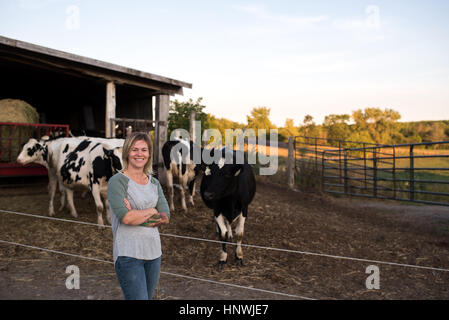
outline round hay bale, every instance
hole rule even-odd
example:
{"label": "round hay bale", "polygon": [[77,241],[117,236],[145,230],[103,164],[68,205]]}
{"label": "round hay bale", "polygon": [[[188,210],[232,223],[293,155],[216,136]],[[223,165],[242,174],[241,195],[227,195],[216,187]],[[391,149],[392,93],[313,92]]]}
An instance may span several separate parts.
{"label": "round hay bale", "polygon": [[[0,133],[1,137],[0,142],[0,162],[16,162],[16,159],[21,150],[21,145],[29,140],[33,136],[34,128],[26,126],[20,127],[16,127],[8,125],[4,125],[0,127]],[[13,99],[2,99],[0,102],[0,122],[27,123],[39,123],[39,115],[35,108],[23,100]]]}
{"label": "round hay bale", "polygon": [[7,122],[30,123],[39,123],[39,116],[37,110],[30,105],[26,102],[22,100],[14,99],[2,99],[0,102],[0,122]]}

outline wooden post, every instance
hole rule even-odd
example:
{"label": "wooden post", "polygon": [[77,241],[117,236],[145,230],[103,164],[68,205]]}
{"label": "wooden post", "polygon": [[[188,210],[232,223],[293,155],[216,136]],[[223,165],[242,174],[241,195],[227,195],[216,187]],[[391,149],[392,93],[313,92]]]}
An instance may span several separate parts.
{"label": "wooden post", "polygon": [[287,174],[288,184],[289,188],[293,189],[294,187],[294,183],[295,163],[295,158],[294,154],[295,150],[294,145],[294,137],[290,136],[288,140],[288,161]]}
{"label": "wooden post", "polygon": [[195,118],[196,114],[194,110],[192,110],[190,114],[190,125],[189,129],[190,139],[191,141],[195,141],[194,136],[195,138]]}
{"label": "wooden post", "polygon": [[155,139],[154,148],[154,163],[157,164],[158,172],[158,179],[161,184],[165,184],[166,180],[162,154],[162,147],[167,140],[168,126],[169,102],[169,95],[160,95],[156,97],[156,107],[155,105],[156,121]]}
{"label": "wooden post", "polygon": [[106,101],[105,124],[105,137],[107,138],[111,138],[115,137],[115,122],[110,120],[116,118],[116,96],[115,91],[116,93],[114,81],[113,83],[112,81],[107,83],[106,88]]}

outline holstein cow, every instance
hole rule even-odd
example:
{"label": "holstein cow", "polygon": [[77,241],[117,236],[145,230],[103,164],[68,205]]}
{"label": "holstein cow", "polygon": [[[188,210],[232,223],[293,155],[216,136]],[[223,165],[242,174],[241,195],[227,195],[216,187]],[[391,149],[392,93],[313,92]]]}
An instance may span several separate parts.
{"label": "holstein cow", "polygon": [[[207,165],[203,177],[201,184],[200,191],[203,201],[209,208],[213,209],[217,228],[217,233],[220,240],[228,242],[232,241],[233,233],[232,234],[231,223],[236,222],[235,232],[237,244],[235,255],[238,265],[243,265],[243,254],[241,245],[244,232],[244,226],[248,211],[248,206],[253,199],[256,191],[256,187],[255,178],[251,167],[246,160],[241,163],[237,163],[237,152],[223,148],[224,149],[211,151],[212,154],[218,152],[221,158],[210,165]],[[221,270],[227,261],[226,244],[223,242],[218,265]],[[226,153],[231,156],[226,160]],[[216,161],[219,158],[214,157]]]}
{"label": "holstein cow", "polygon": [[[73,191],[77,189],[83,189],[88,188],[92,194],[96,205],[97,217],[97,224],[104,225],[102,216],[105,206],[108,221],[110,222],[110,216],[107,199],[107,183],[110,178],[122,168],[122,161],[121,157],[122,153],[123,139],[115,145],[102,141],[106,139],[90,138],[80,142],[72,151],[68,152],[66,156],[60,158],[57,171],[58,179],[66,187],[67,201],[70,210],[73,216],[77,216],[76,210],[73,201]],[[63,150],[69,149],[69,144]],[[102,198],[103,198],[105,205],[103,205]]]}
{"label": "holstein cow", "polygon": [[23,146],[21,153],[17,156],[17,162],[23,165],[31,163],[37,163],[46,167],[48,173],[49,183],[48,187],[50,199],[49,204],[49,209],[48,216],[54,216],[55,214],[53,202],[57,187],[59,184],[59,189],[61,193],[61,206],[58,210],[62,210],[65,204],[65,190],[62,183],[58,183],[57,170],[62,145],[67,148],[66,152],[73,150],[78,145],[81,140],[72,137],[68,138],[44,139],[37,140],[32,138]]}
{"label": "holstein cow", "polygon": [[[173,200],[174,196],[173,177],[178,178],[180,186],[181,204],[183,210],[187,211],[185,196],[185,191],[188,187],[189,193],[189,201],[193,207],[194,203],[193,198],[195,192],[196,178],[200,175],[201,171],[200,165],[195,165],[193,157],[194,148],[198,147],[193,142],[180,139],[172,141],[167,141],[162,148],[162,153],[167,179],[168,194],[170,210],[174,211],[174,204]],[[203,151],[200,147],[199,152]]]}
{"label": "holstein cow", "polygon": [[73,137],[71,138],[61,138],[50,140],[40,140],[30,139],[24,146],[18,157],[17,161],[22,164],[34,162],[44,165],[48,169],[49,183],[49,192],[50,196],[49,211],[50,216],[54,215],[53,201],[57,184],[59,184],[61,192],[61,210],[64,205],[64,196],[67,196],[67,201],[72,216],[77,217],[77,213],[73,201],[73,190],[80,187],[89,188],[91,191],[97,207],[98,223],[103,225],[102,213],[103,209],[100,194],[106,195],[107,181],[116,171],[121,169],[121,149],[124,139],[110,139],[83,137]]}

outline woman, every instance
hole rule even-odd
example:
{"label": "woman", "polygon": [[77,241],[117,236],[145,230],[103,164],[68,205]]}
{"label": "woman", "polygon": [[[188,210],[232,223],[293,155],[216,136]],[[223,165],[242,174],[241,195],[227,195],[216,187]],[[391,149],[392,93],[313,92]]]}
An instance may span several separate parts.
{"label": "woman", "polygon": [[122,158],[123,162],[123,171],[116,174],[108,181],[108,198],[111,214],[111,222],[113,234],[113,254],[115,269],[122,290],[126,299],[140,300],[145,299],[152,299],[159,277],[162,252],[158,226],[169,223],[170,214],[168,204],[164,195],[159,181],[152,177],[152,142],[148,133],[134,132],[129,135],[124,142]]}

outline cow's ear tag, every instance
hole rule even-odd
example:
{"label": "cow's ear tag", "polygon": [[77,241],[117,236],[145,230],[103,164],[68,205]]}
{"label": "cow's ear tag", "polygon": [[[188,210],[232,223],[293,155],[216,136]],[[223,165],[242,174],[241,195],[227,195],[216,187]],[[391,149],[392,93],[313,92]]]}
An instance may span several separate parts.
{"label": "cow's ear tag", "polygon": [[240,173],[241,169],[239,169],[235,172],[234,176],[238,176]]}

